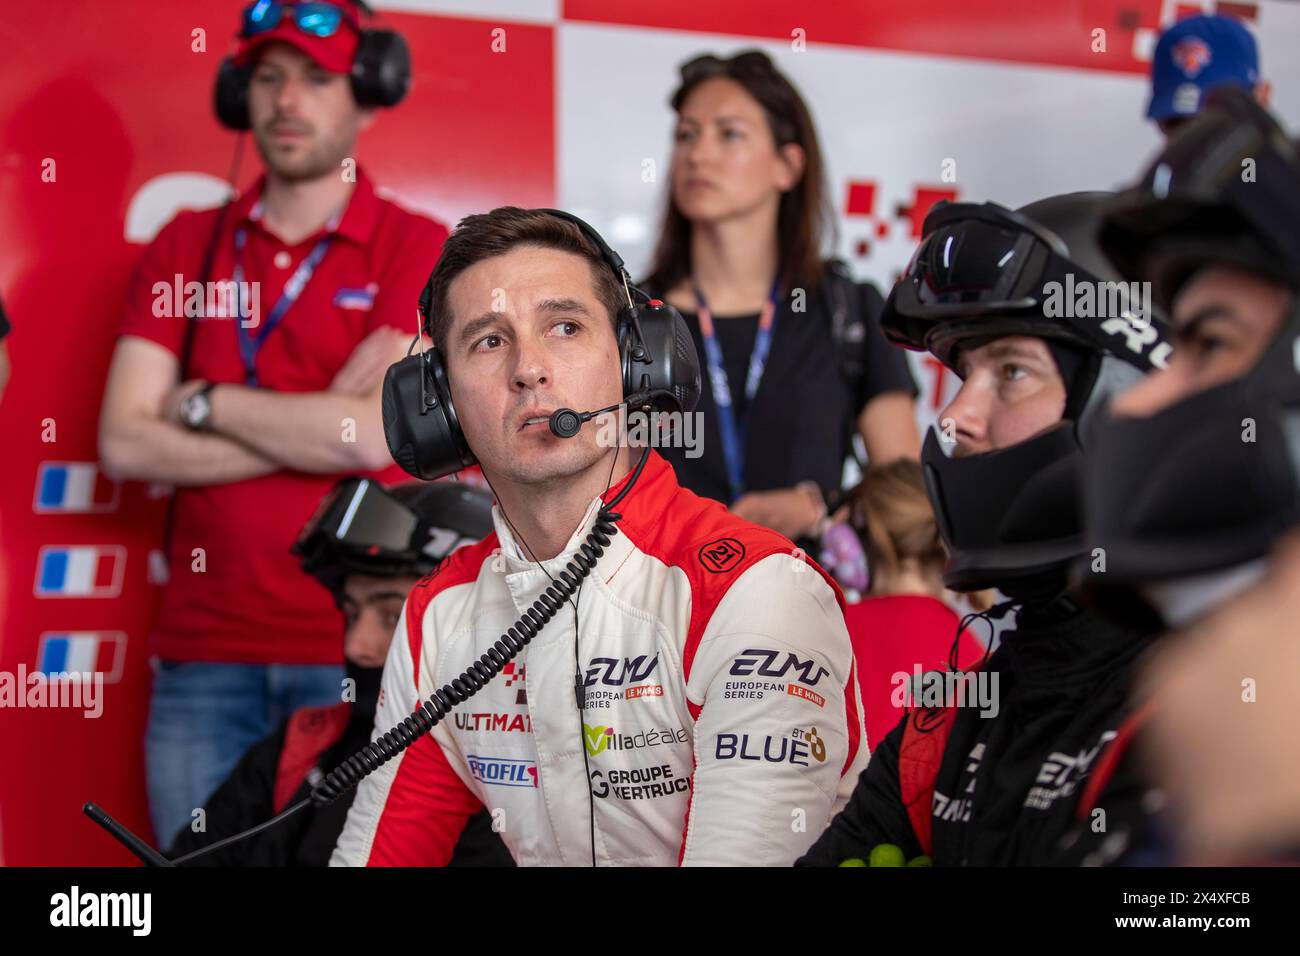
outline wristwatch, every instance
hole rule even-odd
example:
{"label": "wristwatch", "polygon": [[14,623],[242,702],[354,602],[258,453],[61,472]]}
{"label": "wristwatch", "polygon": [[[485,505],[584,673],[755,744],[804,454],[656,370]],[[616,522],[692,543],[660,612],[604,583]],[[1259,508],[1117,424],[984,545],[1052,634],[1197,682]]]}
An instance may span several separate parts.
{"label": "wristwatch", "polygon": [[198,432],[208,430],[212,413],[212,406],[210,394],[217,383],[207,382],[202,386],[182,401],[179,408],[179,416],[181,421],[189,430]]}

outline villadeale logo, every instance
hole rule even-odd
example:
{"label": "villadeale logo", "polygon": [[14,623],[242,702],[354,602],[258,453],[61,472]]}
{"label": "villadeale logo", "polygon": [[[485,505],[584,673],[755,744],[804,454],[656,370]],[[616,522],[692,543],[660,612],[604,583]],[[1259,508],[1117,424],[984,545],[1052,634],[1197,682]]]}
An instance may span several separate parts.
{"label": "villadeale logo", "polygon": [[653,729],[630,734],[620,734],[611,726],[599,725],[595,726],[584,723],[584,741],[588,754],[594,757],[608,752],[636,750],[688,742],[688,735],[685,728],[669,729]]}

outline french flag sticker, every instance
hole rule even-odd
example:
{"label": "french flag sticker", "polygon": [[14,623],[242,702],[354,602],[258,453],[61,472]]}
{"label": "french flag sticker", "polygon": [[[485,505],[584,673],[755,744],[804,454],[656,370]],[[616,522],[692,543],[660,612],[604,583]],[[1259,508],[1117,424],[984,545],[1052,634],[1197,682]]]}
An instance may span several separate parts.
{"label": "french flag sticker", "polygon": [[38,551],[35,591],[36,597],[88,597],[107,598],[116,597],[120,592],[126,560],[126,548],[116,545],[96,545],[92,546],[44,546]]}
{"label": "french flag sticker", "polygon": [[102,674],[104,683],[115,683],[122,677],[127,635],[123,632],[45,632],[40,635],[36,671],[49,676],[57,674],[84,675]]}
{"label": "french flag sticker", "polygon": [[35,498],[33,508],[36,513],[104,513],[117,511],[120,493],[120,484],[105,477],[94,462],[67,462],[48,461],[40,463],[37,474]]}

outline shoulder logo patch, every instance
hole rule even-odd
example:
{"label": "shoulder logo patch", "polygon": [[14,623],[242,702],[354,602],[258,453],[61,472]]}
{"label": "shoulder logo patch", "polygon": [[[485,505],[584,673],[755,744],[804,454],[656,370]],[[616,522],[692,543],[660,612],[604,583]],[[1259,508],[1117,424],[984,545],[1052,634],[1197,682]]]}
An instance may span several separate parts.
{"label": "shoulder logo patch", "polygon": [[724,573],[736,567],[745,555],[745,549],[743,544],[735,538],[724,537],[704,545],[699,549],[698,558],[705,569],[712,573]]}
{"label": "shoulder logo patch", "polygon": [[447,565],[450,555],[446,555],[440,560],[435,565],[429,572],[417,580],[416,584],[413,586],[413,590],[424,590],[433,586],[434,580]]}

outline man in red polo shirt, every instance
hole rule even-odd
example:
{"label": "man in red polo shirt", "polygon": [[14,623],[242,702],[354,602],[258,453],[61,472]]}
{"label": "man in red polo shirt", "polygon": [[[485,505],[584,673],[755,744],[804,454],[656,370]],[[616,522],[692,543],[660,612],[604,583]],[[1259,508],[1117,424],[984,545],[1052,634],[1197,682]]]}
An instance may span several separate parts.
{"label": "man in red polo shirt", "polygon": [[[105,471],[117,478],[167,483],[176,486],[168,536],[169,578],[150,640],[155,673],[146,748],[151,809],[156,835],[175,834],[232,769],[244,751],[299,707],[338,703],[344,694],[336,612],[322,590],[305,586],[289,549],[317,502],[340,475],[372,473],[388,481],[400,475],[386,450],[379,395],[386,368],[404,354],[415,324],[418,295],[446,235],[445,227],[378,197],[370,180],[351,160],[358,134],[374,120],[374,109],[358,106],[350,73],[361,37],[355,6],[341,2],[335,22],[292,4],[254,3],[247,10],[235,63],[249,69],[247,104],[250,126],[266,168],[265,176],[226,211],[180,212],[146,249],[132,277],[102,408],[99,443]],[[206,295],[207,315],[188,320],[176,290],[191,281],[234,284],[235,295]]]}

